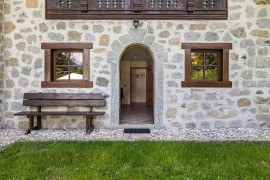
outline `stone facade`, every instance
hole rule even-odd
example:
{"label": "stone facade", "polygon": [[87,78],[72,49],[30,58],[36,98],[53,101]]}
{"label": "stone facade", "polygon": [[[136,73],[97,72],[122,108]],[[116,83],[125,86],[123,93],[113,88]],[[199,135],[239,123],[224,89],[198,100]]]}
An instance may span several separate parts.
{"label": "stone facade", "polygon": [[3,53],[4,45],[3,40],[4,42],[4,1],[2,0],[0,0],[0,129],[2,128],[3,124],[3,98],[4,80],[4,66],[3,61],[4,63],[3,57]]}
{"label": "stone facade", "polygon": [[[0,64],[1,69],[0,84],[2,89],[3,119],[5,128],[25,128],[27,121],[26,117],[14,117],[13,113],[25,109],[22,105],[22,95],[26,92],[102,92],[108,94],[107,106],[99,109],[107,113],[103,116],[95,119],[94,124],[98,127],[124,127],[119,124],[119,60],[125,48],[135,44],[143,45],[153,54],[154,62],[155,124],[149,127],[157,128],[161,127],[170,128],[201,128],[205,129],[222,128],[270,128],[270,47],[269,35],[270,31],[270,6],[267,1],[235,0],[229,0],[229,15],[227,20],[202,20],[198,21],[164,20],[141,20],[140,26],[136,29],[132,26],[132,21],[122,20],[45,20],[45,0],[5,0],[3,11],[3,0],[0,0],[0,17],[5,19],[4,23],[1,22],[1,29],[5,27],[4,44],[4,59],[0,51],[0,63],[4,62],[4,67]],[[90,78],[94,83],[94,88],[41,89],[41,83],[44,79],[44,54],[40,44],[44,42],[93,42],[94,47],[91,51]],[[233,43],[233,48],[230,52],[230,66],[229,71],[230,79],[233,83],[233,88],[182,88],[181,83],[184,79],[184,52],[181,48],[181,44],[186,42],[215,43]],[[57,116],[44,117],[43,128],[84,128],[84,122],[83,117],[77,118]]]}

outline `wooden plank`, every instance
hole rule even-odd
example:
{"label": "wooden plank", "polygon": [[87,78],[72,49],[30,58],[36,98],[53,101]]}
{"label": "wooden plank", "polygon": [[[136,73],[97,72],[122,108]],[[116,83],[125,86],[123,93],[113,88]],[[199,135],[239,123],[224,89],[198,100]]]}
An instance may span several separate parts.
{"label": "wooden plank", "polygon": [[86,132],[87,134],[90,128],[90,117],[88,116],[86,116]]}
{"label": "wooden plank", "polygon": [[71,49],[69,50],[76,49],[92,49],[93,47],[93,43],[42,43],[41,46],[42,49]]}
{"label": "wooden plank", "polygon": [[228,49],[224,49],[223,52],[223,65],[222,63],[223,67],[222,67],[223,69],[223,73],[222,75],[223,81],[229,81],[229,51]]}
{"label": "wooden plank", "polygon": [[49,49],[45,49],[44,59],[45,59],[44,74],[44,80],[46,81],[50,81],[52,80],[51,77],[52,79],[51,74],[51,65],[50,67],[51,63],[51,50]]}
{"label": "wooden plank", "polygon": [[83,52],[83,62],[84,60],[83,64],[84,62],[83,71],[83,80],[85,81],[89,81],[90,79],[90,53],[89,49],[84,49]]}
{"label": "wooden plank", "polygon": [[[37,128],[40,129],[41,129],[42,124],[41,123],[41,116],[37,116]],[[39,107],[41,106],[37,107],[37,112],[41,112],[41,107]]]}
{"label": "wooden plank", "polygon": [[42,100],[78,100],[101,100],[106,98],[106,95],[102,93],[24,93],[24,99],[35,100],[37,99]]}
{"label": "wooden plank", "polygon": [[106,103],[105,100],[24,100],[23,103],[24,106],[83,106],[87,107],[92,106],[105,106]]}
{"label": "wooden plank", "polygon": [[23,111],[21,112],[16,113],[13,115],[20,116],[29,115],[33,116],[44,115],[63,115],[74,116],[72,115],[76,116],[79,115],[94,116],[103,115],[106,113],[104,112],[87,112],[83,111],[81,112],[77,111],[71,112],[73,111],[68,112],[64,111],[45,111],[41,112],[31,111]]}
{"label": "wooden plank", "polygon": [[191,56],[191,49],[185,49],[185,81],[190,81],[191,79],[192,70],[191,67],[192,69],[191,64],[192,64],[191,61],[192,61]]}
{"label": "wooden plank", "polygon": [[213,88],[231,88],[232,86],[232,82],[230,81],[222,82],[224,81],[182,81],[181,85],[183,86],[181,87],[196,87]]}
{"label": "wooden plank", "polygon": [[44,88],[92,88],[93,86],[93,82],[91,81],[42,81],[41,83],[41,87]]}
{"label": "wooden plank", "polygon": [[182,49],[193,49],[191,50],[198,49],[205,49],[203,50],[210,49],[232,49],[232,43],[182,43]]}

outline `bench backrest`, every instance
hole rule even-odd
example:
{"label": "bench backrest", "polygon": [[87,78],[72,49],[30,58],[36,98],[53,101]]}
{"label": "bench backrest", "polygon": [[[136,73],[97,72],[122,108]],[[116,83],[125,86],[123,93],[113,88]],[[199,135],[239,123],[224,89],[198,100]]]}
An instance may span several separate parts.
{"label": "bench backrest", "polygon": [[26,106],[83,106],[87,107],[94,106],[105,106],[106,103],[105,98],[108,97],[104,94],[100,93],[25,93],[24,96],[23,105]]}

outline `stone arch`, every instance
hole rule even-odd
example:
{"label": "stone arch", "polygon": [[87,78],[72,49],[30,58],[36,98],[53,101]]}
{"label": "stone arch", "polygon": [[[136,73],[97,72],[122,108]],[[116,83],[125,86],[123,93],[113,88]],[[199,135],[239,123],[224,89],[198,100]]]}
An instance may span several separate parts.
{"label": "stone arch", "polygon": [[[163,63],[168,61],[168,54],[165,50],[164,46],[156,42],[155,41],[155,36],[147,33],[147,29],[140,29],[130,28],[128,34],[123,35],[118,39],[114,40],[111,46],[112,51],[108,52],[107,60],[111,65],[111,123],[112,127],[122,127],[126,125],[120,125],[120,114],[119,116],[120,100],[119,102],[120,95],[119,91],[120,75],[119,69],[120,65],[120,60],[122,55],[125,51],[128,48],[135,45],[139,45],[145,47],[149,51],[153,58],[154,68],[153,67],[154,75],[154,125],[150,125],[154,128],[163,127],[163,86],[164,76]],[[137,126],[135,125],[128,125],[131,126]]]}

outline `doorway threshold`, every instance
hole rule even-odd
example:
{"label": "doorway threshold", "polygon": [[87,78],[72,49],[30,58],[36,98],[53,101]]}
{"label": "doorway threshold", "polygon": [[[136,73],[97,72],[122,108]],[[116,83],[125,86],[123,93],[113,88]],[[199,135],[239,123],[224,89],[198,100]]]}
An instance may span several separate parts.
{"label": "doorway threshold", "polygon": [[160,127],[155,126],[157,125],[151,124],[119,124],[119,126],[115,128],[117,128],[124,129],[129,128],[144,129],[148,129],[146,128],[151,129],[160,129]]}

